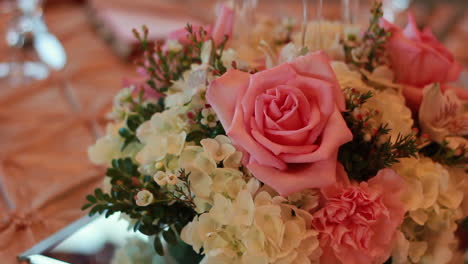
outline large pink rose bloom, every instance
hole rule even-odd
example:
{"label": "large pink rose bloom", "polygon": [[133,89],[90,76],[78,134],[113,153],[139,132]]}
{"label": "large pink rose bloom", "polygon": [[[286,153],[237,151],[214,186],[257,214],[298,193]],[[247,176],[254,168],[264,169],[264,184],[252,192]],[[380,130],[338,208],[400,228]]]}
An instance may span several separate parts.
{"label": "large pink rose bloom", "polygon": [[[314,214],[313,225],[319,233],[320,245],[323,251],[321,258],[321,263],[329,264],[334,263],[357,264],[380,264],[386,261],[389,257],[394,244],[396,231],[402,222],[405,212],[403,204],[399,198],[404,186],[404,181],[392,169],[383,169],[373,178],[367,182],[363,182],[358,185],[353,185],[348,182],[343,181],[335,185],[322,189],[325,199],[324,207]],[[339,178],[347,178],[346,174]],[[341,168],[343,175],[345,170]]]}
{"label": "large pink rose bloom", "polygon": [[454,81],[458,79],[462,68],[460,64],[456,62],[453,56],[434,36],[429,28],[420,31],[417,26],[414,18],[411,13],[408,18],[409,22],[404,30],[385,20],[382,20],[382,26],[392,34],[387,43],[386,47],[393,70],[399,83],[404,84],[404,95],[408,100],[413,109],[417,109],[422,99],[422,90],[426,85],[437,82],[441,84]]}
{"label": "large pink rose bloom", "polygon": [[244,153],[244,165],[260,180],[272,187],[283,196],[307,188],[320,188],[334,183],[338,148],[352,139],[352,135],[340,113],[345,107],[344,97],[337,82],[326,55],[321,51],[298,58],[291,62],[252,75],[238,70],[230,70],[212,83],[207,92],[207,99],[217,114],[228,135]]}

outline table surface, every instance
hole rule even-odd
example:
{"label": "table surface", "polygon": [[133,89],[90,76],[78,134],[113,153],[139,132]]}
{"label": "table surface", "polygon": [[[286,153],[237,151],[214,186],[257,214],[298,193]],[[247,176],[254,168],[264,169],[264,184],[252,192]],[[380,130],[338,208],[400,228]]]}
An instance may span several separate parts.
{"label": "table surface", "polygon": [[[0,196],[0,258],[3,263],[15,263],[15,256],[77,219],[86,214],[80,210],[86,194],[99,185],[104,175],[104,169],[92,165],[87,158],[87,147],[95,141],[97,134],[102,133],[106,120],[106,114],[110,109],[113,96],[121,87],[121,77],[134,76],[134,66],[116,56],[103,40],[97,34],[87,19],[84,6],[72,1],[58,2],[46,9],[46,19],[50,29],[61,41],[66,49],[69,63],[63,71],[53,73],[48,79],[17,87],[13,87],[0,83],[0,185],[5,192],[7,197]],[[446,37],[457,57],[467,63],[468,53],[464,46],[468,38],[468,17],[465,17],[450,30],[451,34]],[[0,61],[8,57],[8,50],[0,42]],[[5,17],[0,17],[0,26],[4,23]]]}

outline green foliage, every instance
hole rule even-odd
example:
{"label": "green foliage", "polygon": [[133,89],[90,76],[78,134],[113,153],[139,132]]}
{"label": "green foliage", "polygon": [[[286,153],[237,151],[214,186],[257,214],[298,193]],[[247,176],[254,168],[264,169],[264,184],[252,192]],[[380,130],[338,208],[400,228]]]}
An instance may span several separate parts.
{"label": "green foliage", "polygon": [[[138,170],[138,165],[129,158],[123,159],[116,159],[112,161],[112,167],[107,170],[106,176],[111,178],[111,183],[112,187],[110,193],[105,193],[99,188],[85,198],[89,202],[83,206],[82,210],[90,209],[89,213],[91,216],[95,214],[103,214],[107,217],[116,212],[121,212],[126,214],[137,221],[134,225],[134,230],[149,236],[155,236],[154,246],[157,254],[163,254],[161,237],[168,243],[178,243],[177,239],[178,235],[182,229],[196,214],[194,210],[193,196],[190,192],[190,186],[189,175],[182,170],[179,177],[183,187],[176,187],[176,192],[170,192],[166,189],[156,184],[149,175],[142,175]],[[154,203],[143,207],[136,205],[134,196],[140,191],[144,189],[150,191],[154,197]]]}
{"label": "green foliage", "polygon": [[429,157],[435,161],[442,164],[452,167],[466,167],[468,163],[468,157],[466,148],[462,147],[456,150],[454,150],[448,147],[448,143],[444,142],[440,144],[436,142],[432,142],[427,145],[420,150],[420,153],[427,157]]}
{"label": "green foliage", "polygon": [[353,64],[370,72],[371,72],[379,65],[385,64],[386,60],[385,49],[385,45],[391,34],[380,26],[380,21],[383,16],[382,5],[382,1],[374,1],[371,10],[371,17],[368,29],[363,33],[362,39],[357,37],[354,35],[349,35],[344,41],[344,48],[346,63]]}
{"label": "green foliage", "polygon": [[350,178],[359,181],[365,181],[373,177],[381,169],[389,167],[398,162],[399,158],[415,156],[418,150],[416,142],[416,137],[412,135],[403,136],[399,135],[393,142],[388,135],[390,131],[387,124],[383,124],[376,128],[370,128],[369,123],[370,119],[373,118],[373,113],[366,116],[356,116],[351,113],[356,109],[359,109],[372,95],[371,93],[361,94],[352,89],[347,92],[347,102],[348,112],[344,112],[344,118],[353,135],[353,140],[342,146],[339,151],[338,158],[345,168]]}
{"label": "green foliage", "polygon": [[[201,56],[203,44],[210,39],[207,32],[203,27],[199,27],[197,32],[189,23],[186,28],[189,43],[184,45],[181,51],[177,51],[167,50],[163,48],[165,42],[157,41],[153,47],[149,44],[147,27],[143,25],[141,33],[134,29],[133,32],[135,36],[140,42],[140,46],[144,55],[143,60],[139,64],[146,71],[149,76],[147,84],[158,92],[163,93],[168,91],[173,82],[182,78],[184,72],[190,69],[192,64],[200,64],[202,60]],[[222,42],[217,47],[211,39],[213,47],[211,51],[210,61],[208,63],[211,67],[212,72],[216,75],[221,75],[227,71],[221,60],[222,56],[228,38],[226,35]]]}

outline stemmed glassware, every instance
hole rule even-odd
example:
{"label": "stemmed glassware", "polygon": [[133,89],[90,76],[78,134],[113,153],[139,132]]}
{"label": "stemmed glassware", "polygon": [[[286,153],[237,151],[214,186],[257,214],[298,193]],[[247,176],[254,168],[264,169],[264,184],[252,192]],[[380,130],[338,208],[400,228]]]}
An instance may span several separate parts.
{"label": "stemmed glassware", "polygon": [[18,0],[8,2],[12,16],[6,24],[6,29],[4,34],[6,43],[8,49],[8,57],[4,58],[0,58],[0,78],[8,84],[15,86],[21,84],[34,80],[41,80],[48,77],[51,69],[59,69],[63,67],[66,59],[65,52],[61,44],[53,35],[48,32],[48,28],[43,19],[42,4],[43,0]]}

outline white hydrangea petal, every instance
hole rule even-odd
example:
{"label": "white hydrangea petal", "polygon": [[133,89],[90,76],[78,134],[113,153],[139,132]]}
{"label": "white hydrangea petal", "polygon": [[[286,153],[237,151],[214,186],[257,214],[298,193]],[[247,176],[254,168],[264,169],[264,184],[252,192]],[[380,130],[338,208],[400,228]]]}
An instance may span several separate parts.
{"label": "white hydrangea petal", "polygon": [[251,194],[247,190],[243,190],[238,193],[238,194],[234,202],[234,208],[233,206],[234,216],[233,220],[235,224],[236,225],[242,225],[249,226],[252,224],[254,216],[254,210],[255,208]]}
{"label": "white hydrangea petal", "polygon": [[216,193],[214,197],[213,207],[212,208],[210,212],[211,217],[216,221],[221,224],[224,225],[228,225],[233,220],[232,215],[233,217],[233,209],[231,201],[223,196],[223,195]]}
{"label": "white hydrangea petal", "polygon": [[200,142],[205,152],[207,152],[210,156],[212,158],[216,161],[218,162],[222,160],[224,158],[221,156],[220,149],[220,145],[218,141],[214,139],[208,138],[206,139],[202,139]]}
{"label": "white hydrangea petal", "polygon": [[231,154],[226,157],[223,163],[225,167],[230,168],[239,168],[241,165],[243,155],[242,152],[238,151],[235,152]]}
{"label": "white hydrangea petal", "polygon": [[207,198],[210,196],[211,190],[212,180],[210,176],[203,170],[201,170],[197,168],[192,167],[188,167],[186,171],[190,173],[189,178],[191,184],[191,188],[195,196],[197,196],[203,198]]}
{"label": "white hydrangea petal", "polygon": [[167,151],[169,154],[177,155],[181,155],[180,154],[183,149],[185,142],[186,136],[186,132],[182,132],[178,134],[170,135],[167,138],[167,142],[168,146]]}
{"label": "white hydrangea petal", "polygon": [[162,160],[167,154],[168,148],[167,138],[166,137],[158,136],[154,136],[154,135],[148,138],[148,142],[138,153],[135,158],[140,164],[144,164],[148,163]]}

